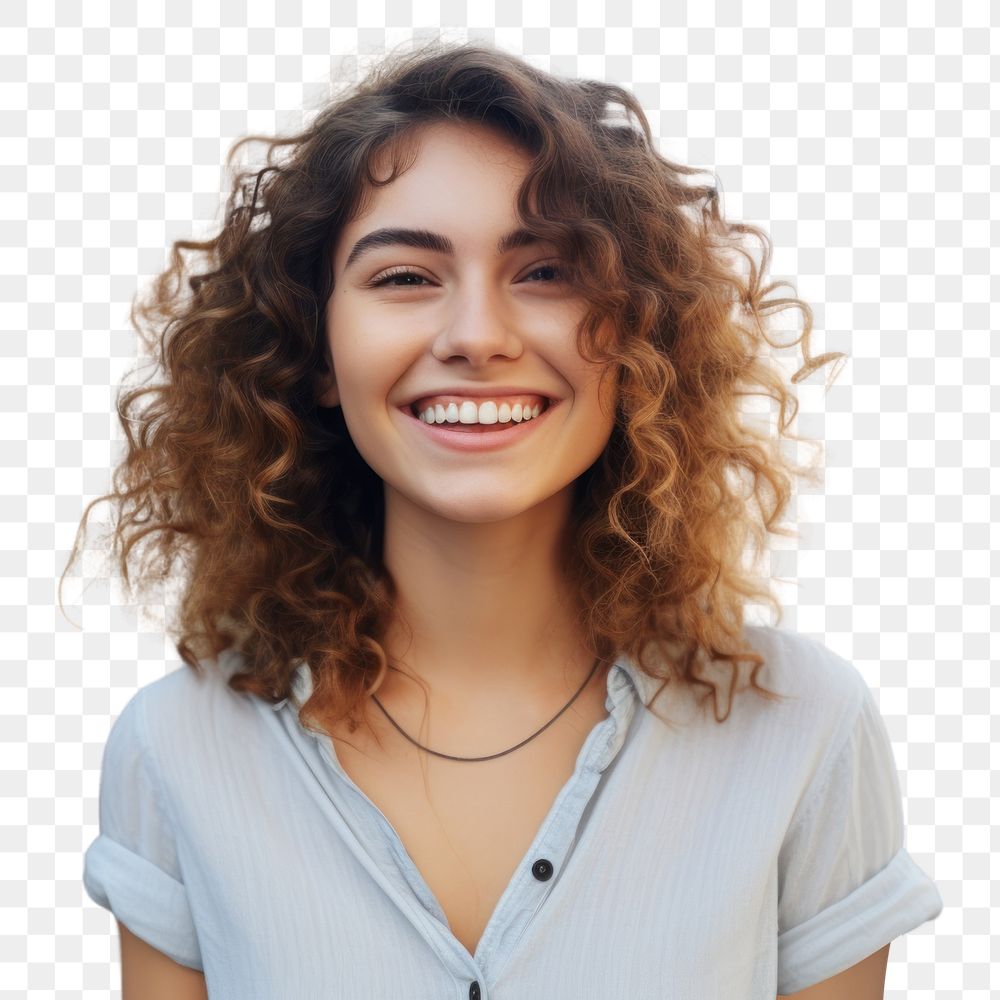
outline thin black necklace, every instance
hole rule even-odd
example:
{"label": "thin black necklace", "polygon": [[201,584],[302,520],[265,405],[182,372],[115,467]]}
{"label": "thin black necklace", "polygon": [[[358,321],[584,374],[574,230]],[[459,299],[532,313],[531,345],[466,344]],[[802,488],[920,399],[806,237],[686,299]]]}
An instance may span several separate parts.
{"label": "thin black necklace", "polygon": [[581,686],[566,705],[547,723],[531,736],[507,750],[491,755],[480,757],[464,757],[449,755],[435,751],[423,746],[407,734],[392,718],[376,696],[372,695],[374,701],[401,735],[419,748],[427,752],[446,759],[461,761],[483,761],[492,759],[505,755],[518,749],[538,736],[556,721],[570,706],[579,696],[595,674],[600,663],[604,662],[602,657],[597,657],[589,674]]}

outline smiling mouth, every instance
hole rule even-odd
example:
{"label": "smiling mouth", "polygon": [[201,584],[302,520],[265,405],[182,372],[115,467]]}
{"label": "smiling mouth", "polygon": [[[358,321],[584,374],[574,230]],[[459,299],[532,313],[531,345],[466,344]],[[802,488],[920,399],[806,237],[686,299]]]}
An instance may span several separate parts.
{"label": "smiling mouth", "polygon": [[422,419],[423,411],[418,410],[415,403],[399,408],[427,426],[460,431],[486,431],[503,429],[529,423],[539,418],[557,402],[543,397],[537,416],[525,419],[515,420],[512,415],[506,422],[498,420],[493,423],[483,423],[478,421],[470,423],[464,423],[460,421],[427,421]]}
{"label": "smiling mouth", "polygon": [[505,440],[509,437],[513,440],[519,438],[522,433],[526,433],[535,423],[543,421],[551,410],[559,406],[560,400],[546,400],[546,405],[540,408],[539,416],[519,421],[511,420],[489,424],[474,423],[464,424],[457,422],[429,423],[414,414],[410,405],[397,407],[400,412],[423,427],[425,431],[434,436],[455,439],[473,436],[496,436],[501,440]]}

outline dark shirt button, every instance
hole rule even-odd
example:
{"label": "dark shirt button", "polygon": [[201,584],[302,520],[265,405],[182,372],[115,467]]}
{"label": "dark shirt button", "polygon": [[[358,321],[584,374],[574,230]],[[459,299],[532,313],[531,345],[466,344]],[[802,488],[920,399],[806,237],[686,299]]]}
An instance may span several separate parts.
{"label": "dark shirt button", "polygon": [[554,871],[553,865],[547,859],[542,859],[535,862],[532,867],[532,872],[536,879],[540,881],[546,881],[551,878]]}
{"label": "dark shirt button", "polygon": [[469,990],[469,996],[470,1000],[480,1000],[481,993],[478,981],[473,981]]}

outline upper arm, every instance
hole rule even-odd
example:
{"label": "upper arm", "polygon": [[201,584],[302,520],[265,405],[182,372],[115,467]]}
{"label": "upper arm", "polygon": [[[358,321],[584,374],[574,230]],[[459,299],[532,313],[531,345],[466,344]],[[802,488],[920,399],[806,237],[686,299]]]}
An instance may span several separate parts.
{"label": "upper arm", "polygon": [[843,971],[823,981],[793,994],[778,995],[778,1000],[785,996],[797,1000],[883,1000],[885,979],[890,947],[887,943],[883,948]]}
{"label": "upper arm", "polygon": [[[938,915],[944,909],[941,896],[932,880],[918,867],[904,845],[904,822],[900,787],[889,733],[870,688],[850,670],[844,675],[861,689],[856,708],[846,712],[847,701],[839,693],[838,731],[812,750],[822,751],[808,769],[808,782],[800,786],[793,814],[788,818],[778,855],[777,990],[783,995],[816,998],[841,995],[841,974],[849,984],[857,976],[868,983],[866,996],[882,997],[886,959],[877,949]],[[812,987],[828,980],[835,982],[834,991],[811,992]]]}
{"label": "upper arm", "polygon": [[201,971],[179,964],[130,931],[121,921],[117,921],[120,937],[122,981],[122,1000],[207,1000],[207,989],[204,975]]}
{"label": "upper arm", "polygon": [[[151,962],[146,945],[185,969],[200,971],[204,968],[192,901],[181,870],[178,833],[174,823],[174,792],[159,768],[146,723],[145,702],[168,688],[149,685],[135,693],[112,724],[102,756],[99,804],[100,832],[85,854],[83,880],[89,898],[113,914],[118,923],[126,983],[131,977],[131,966],[140,964],[144,970]],[[134,992],[126,1000],[142,1000],[143,992]],[[176,729],[169,717],[159,728]]]}

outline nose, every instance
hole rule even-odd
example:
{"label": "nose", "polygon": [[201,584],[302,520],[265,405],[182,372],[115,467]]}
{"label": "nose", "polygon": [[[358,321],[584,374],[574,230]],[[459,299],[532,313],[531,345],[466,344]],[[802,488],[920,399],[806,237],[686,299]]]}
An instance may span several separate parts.
{"label": "nose", "polygon": [[463,357],[476,366],[482,366],[497,356],[515,358],[522,352],[523,348],[509,304],[505,304],[502,293],[496,291],[484,279],[469,282],[463,290],[457,290],[452,297],[443,320],[443,327],[433,342],[432,352],[438,360],[445,361],[457,356]]}

